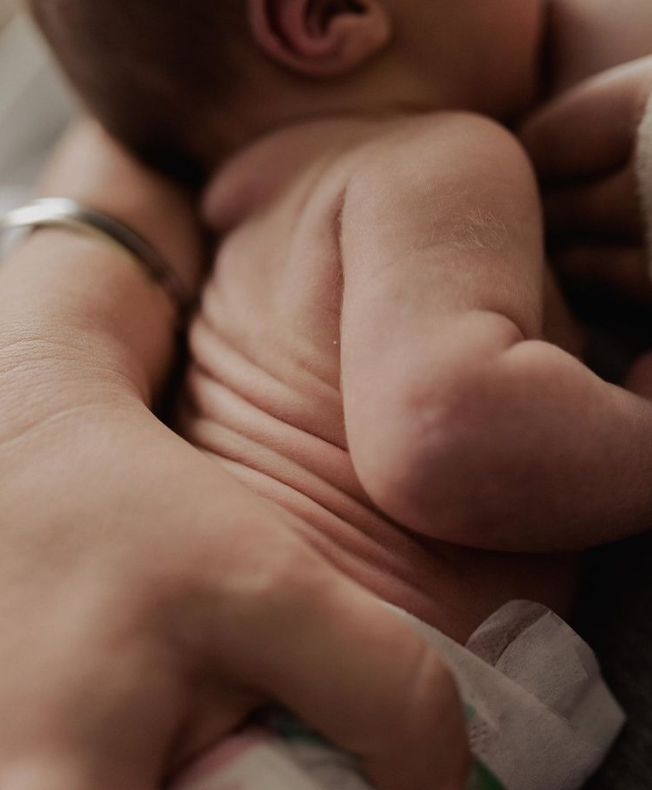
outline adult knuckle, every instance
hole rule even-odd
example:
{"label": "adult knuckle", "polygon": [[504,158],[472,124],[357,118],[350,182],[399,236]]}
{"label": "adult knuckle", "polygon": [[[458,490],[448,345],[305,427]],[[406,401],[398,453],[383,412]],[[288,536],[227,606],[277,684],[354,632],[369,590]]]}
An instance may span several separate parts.
{"label": "adult knuckle", "polygon": [[424,700],[429,700],[434,706],[452,709],[460,705],[460,697],[456,681],[452,672],[436,653],[424,647],[420,655],[418,670],[415,674],[415,693],[422,695]]}
{"label": "adult knuckle", "polygon": [[[447,750],[456,759],[458,772],[464,770],[468,752],[462,702],[454,674],[435,652],[424,645],[418,653],[411,675],[411,684],[404,713],[408,720],[407,729],[413,723],[412,737],[419,742],[427,741],[432,738],[433,731],[437,733],[442,745],[446,740]],[[451,776],[455,777],[455,772],[451,770]]]}
{"label": "adult knuckle", "polygon": [[[319,566],[309,552],[290,546],[276,546],[248,558],[245,564],[235,562],[227,571],[216,575],[207,596],[201,593],[200,599],[191,602],[194,613],[205,619],[212,635],[209,646],[210,653],[219,657],[220,666],[228,672],[247,673],[258,652],[266,650],[266,635],[275,634],[277,639],[293,637],[299,622],[306,622],[315,611],[315,580],[311,576],[311,567]],[[192,644],[194,635],[187,634]]]}
{"label": "adult knuckle", "polygon": [[232,581],[230,589],[234,601],[244,607],[249,606],[260,607],[261,602],[266,610],[283,609],[300,595],[302,600],[308,596],[316,583],[316,578],[311,572],[315,565],[314,559],[306,552],[295,546],[278,546],[274,551],[252,559],[246,573],[239,574]]}

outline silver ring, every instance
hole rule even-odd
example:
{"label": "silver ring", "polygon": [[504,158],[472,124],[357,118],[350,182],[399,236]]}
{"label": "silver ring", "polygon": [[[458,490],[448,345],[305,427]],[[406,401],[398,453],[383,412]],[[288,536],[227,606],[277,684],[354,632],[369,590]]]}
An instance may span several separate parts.
{"label": "silver ring", "polygon": [[126,252],[139,263],[153,281],[163,289],[181,313],[185,314],[189,309],[191,301],[189,293],[175,271],[151,244],[129,227],[112,216],[87,207],[73,200],[65,198],[45,198],[36,200],[0,216],[0,231],[25,230],[43,227],[62,227],[99,238]]}

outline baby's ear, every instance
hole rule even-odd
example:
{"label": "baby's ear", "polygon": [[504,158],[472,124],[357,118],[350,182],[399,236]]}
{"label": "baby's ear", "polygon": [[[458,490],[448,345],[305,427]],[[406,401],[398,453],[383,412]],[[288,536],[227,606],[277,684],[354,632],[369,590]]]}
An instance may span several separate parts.
{"label": "baby's ear", "polygon": [[392,19],[382,0],[248,0],[252,31],[259,46],[273,60],[299,73],[314,77],[332,77],[343,76],[371,59],[389,43],[392,33]]}

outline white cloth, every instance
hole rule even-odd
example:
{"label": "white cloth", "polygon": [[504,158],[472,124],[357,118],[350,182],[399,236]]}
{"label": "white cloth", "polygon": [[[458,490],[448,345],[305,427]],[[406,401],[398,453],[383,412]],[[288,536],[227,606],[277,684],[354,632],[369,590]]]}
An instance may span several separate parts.
{"label": "white cloth", "polygon": [[624,723],[625,717],[603,680],[593,651],[566,623],[544,606],[524,601],[515,601],[501,608],[474,633],[464,648],[428,626],[415,622],[418,629],[448,663],[455,675],[463,698],[477,713],[469,722],[472,751],[484,760],[510,790],[576,790],[594,772],[603,760]]}
{"label": "white cloth", "polygon": [[[469,734],[473,753],[484,761],[509,790],[577,790],[601,763],[624,723],[624,715],[604,683],[593,652],[573,630],[547,608],[530,602],[516,601],[501,608],[473,634],[466,646],[459,645],[438,631],[402,612],[448,664],[456,676],[463,700],[474,710],[469,722]],[[284,740],[269,731],[252,730],[224,743],[181,779],[175,790],[323,790],[369,790],[350,758],[312,738],[287,736]]]}

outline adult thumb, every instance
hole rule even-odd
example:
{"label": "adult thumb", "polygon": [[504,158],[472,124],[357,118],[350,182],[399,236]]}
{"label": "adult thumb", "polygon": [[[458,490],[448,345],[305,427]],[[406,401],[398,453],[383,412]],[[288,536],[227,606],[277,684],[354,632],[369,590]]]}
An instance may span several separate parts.
{"label": "adult thumb", "polygon": [[[215,659],[221,669],[245,685],[253,685],[271,699],[275,699],[342,749],[356,756],[370,781],[381,790],[425,790],[464,787],[470,763],[462,706],[451,672],[408,623],[381,602],[307,550],[296,557],[265,591],[265,608],[239,600],[232,611],[238,628],[225,628],[230,616],[223,607],[216,621]],[[219,634],[230,633],[230,639],[220,638]]]}

